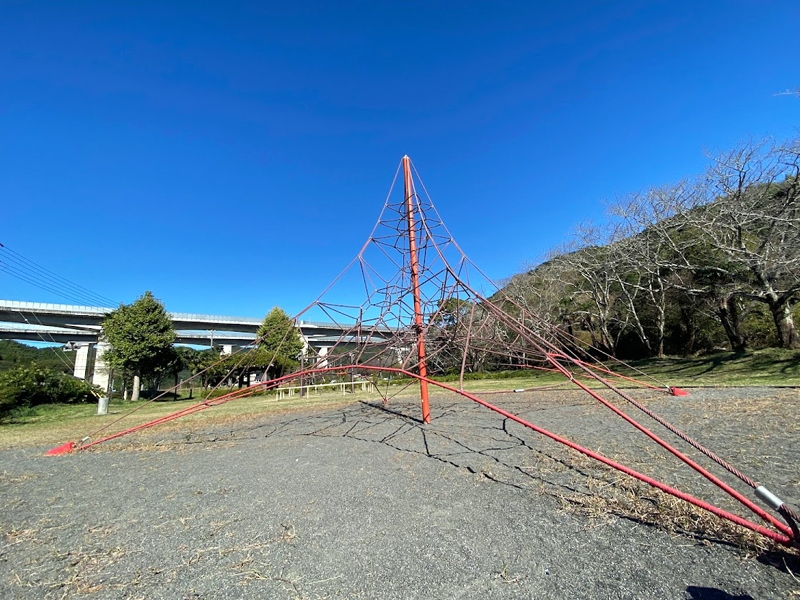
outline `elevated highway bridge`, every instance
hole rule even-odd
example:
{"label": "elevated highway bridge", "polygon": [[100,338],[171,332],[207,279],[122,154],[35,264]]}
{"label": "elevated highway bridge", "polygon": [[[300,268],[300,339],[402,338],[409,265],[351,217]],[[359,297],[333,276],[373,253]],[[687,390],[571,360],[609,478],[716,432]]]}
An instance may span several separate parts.
{"label": "elevated highway bridge", "polygon": [[[114,308],[4,300],[0,300],[0,339],[7,339],[64,344],[77,351],[74,372],[75,377],[88,378],[92,354],[97,355],[92,381],[104,388],[108,385],[108,370],[99,357],[104,350],[104,342],[99,339],[104,318]],[[258,318],[169,312],[176,331],[176,343],[205,346],[223,346],[223,352],[231,353],[234,348],[247,345],[255,341],[257,331],[263,320]],[[348,342],[345,336],[353,325],[300,320],[296,323],[306,346],[316,354],[323,356],[339,341]],[[395,332],[387,328],[373,333],[373,337],[384,335],[388,340]]]}
{"label": "elevated highway bridge", "polygon": [[[79,344],[89,343],[98,344],[98,331],[74,329],[58,327],[15,327],[0,323],[0,339],[11,339],[19,341],[28,341],[65,344],[72,342]],[[182,344],[204,346],[245,346],[255,341],[257,335],[226,332],[215,333],[196,331],[186,331],[176,330],[176,344]]]}

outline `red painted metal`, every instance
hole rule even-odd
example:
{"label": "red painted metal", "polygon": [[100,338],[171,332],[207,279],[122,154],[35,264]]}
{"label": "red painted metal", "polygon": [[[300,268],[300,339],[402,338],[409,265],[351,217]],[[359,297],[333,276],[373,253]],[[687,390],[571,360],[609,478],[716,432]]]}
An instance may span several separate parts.
{"label": "red painted metal", "polygon": [[[576,359],[568,359],[594,370],[609,374],[615,377],[635,383],[651,389],[663,391],[664,387],[656,386],[636,379],[631,377],[625,376],[602,367]],[[669,388],[673,390],[677,388]]]}
{"label": "red painted metal", "polygon": [[272,387],[277,387],[278,383],[273,386],[269,386],[259,383],[210,400],[203,401],[175,412],[156,419],[98,439],[76,448],[82,450],[107,441],[121,437],[127,434],[154,426],[216,406],[221,405],[229,401],[254,394],[261,390],[256,388],[269,389]]}
{"label": "red painted metal", "polygon": [[[406,342],[407,355],[400,368],[381,367],[358,364],[363,353],[343,359],[354,364],[331,367],[322,359],[314,366],[272,381],[267,381],[189,406],[175,412],[93,441],[86,437],[80,444],[70,442],[48,452],[50,456],[81,450],[132,432],[168,422],[243,397],[277,387],[285,382],[317,373],[350,372],[356,367],[363,372],[395,372],[419,381],[422,406],[422,423],[430,423],[429,383],[467,398],[551,439],[658,489],[784,544],[800,542],[800,533],[792,520],[797,515],[780,513],[791,523],[788,527],[635,420],[601,395],[581,383],[578,379],[591,379],[601,383],[750,486],[756,488],[757,484],[612,384],[612,376],[679,396],[688,395],[685,390],[665,385],[658,387],[579,360],[555,342],[549,341],[525,324],[525,317],[520,323],[502,308],[486,300],[469,285],[469,275],[462,271],[468,260],[447,231],[437,213],[432,220],[425,215],[428,205],[420,202],[415,189],[415,183],[424,191],[421,180],[414,181],[409,156],[402,158],[405,194],[402,205],[389,205],[390,190],[385,208],[391,208],[394,216],[386,223],[381,216],[367,242],[351,265],[358,261],[363,269],[371,269],[363,255],[379,226],[390,227],[390,233],[383,238],[393,241],[392,250],[405,255],[400,261],[393,258],[382,248],[383,253],[391,259],[395,266],[404,270],[407,260],[410,268],[410,290],[405,276],[395,279],[397,272],[387,278],[374,271],[398,304],[406,302],[410,291],[413,297],[415,345],[410,348]],[[678,490],[526,421],[463,390],[463,376],[471,340],[474,311],[477,303],[487,308],[500,322],[517,334],[525,357],[537,357],[545,365],[548,360],[556,369],[531,365],[527,368],[557,371],[596,399],[737,500],[776,529],[778,533]],[[459,298],[462,293],[472,304],[463,355],[459,389],[429,379],[426,365],[424,309],[441,300],[439,294]],[[454,270],[435,241],[437,222],[449,243],[461,253],[461,261]],[[362,307],[359,307],[355,339],[362,340]],[[445,265],[437,275],[437,264],[428,260],[430,253],[435,253]],[[375,323],[375,328],[394,325],[384,321],[385,311]],[[432,360],[443,349],[430,347],[427,360]],[[319,299],[300,313],[297,318],[314,305],[329,313]],[[429,294],[438,278],[442,279],[438,292]],[[328,304],[327,308],[344,315],[334,304]],[[110,430],[110,423],[91,436]],[[412,374],[413,364],[416,353],[418,367]],[[406,234],[408,241],[407,255],[404,248]],[[482,327],[478,327],[476,336],[480,337]],[[368,276],[364,275],[368,295]],[[129,417],[136,409],[118,419]],[[429,318],[435,322],[437,312]],[[370,283],[378,291],[379,285]],[[506,352],[514,346],[505,346]]]}
{"label": "red painted metal", "polygon": [[423,318],[421,308],[419,275],[414,214],[414,192],[410,164],[410,159],[407,155],[402,158],[404,177],[404,184],[405,202],[408,226],[409,248],[410,267],[415,321],[415,326],[417,337],[418,363],[418,370],[420,378],[420,389],[422,405],[422,419],[424,423],[430,423],[430,414],[425,351]]}
{"label": "red painted metal", "polygon": [[[711,513],[754,531],[779,543],[787,545],[797,542],[791,529],[782,523],[775,523],[770,519],[766,519],[782,533],[773,531],[674,488],[592,451],[487,402],[469,393],[427,378],[425,382],[463,396],[528,428],[604,464]],[[202,402],[172,414],[81,446],[75,446],[75,450],[81,450],[128,433],[158,424],[254,393],[260,389],[268,389],[276,387],[285,381],[308,375],[348,370],[354,368],[365,370],[391,372],[404,375],[422,381],[422,376],[403,369],[362,365],[346,365],[337,367],[312,369],[299,373],[294,373],[268,382],[256,384],[210,401]]]}
{"label": "red painted metal", "polygon": [[[719,487],[760,517],[786,533],[791,535],[791,529],[735,490],[697,463],[629,416],[595,392],[573,378],[572,382],[633,426],[665,449],[684,462],[700,474]],[[551,359],[554,366],[566,374],[568,373],[557,361]]]}
{"label": "red painted metal", "polygon": [[[596,365],[582,361],[578,359],[555,354],[548,353],[548,356],[560,357],[573,363],[581,365],[594,370],[606,373],[621,379],[629,381],[654,390],[664,391],[664,387],[657,386],[629,377],[616,373],[612,371]],[[539,370],[553,372],[561,373],[559,369],[531,365],[519,364],[513,364],[509,366],[520,368]],[[671,394],[673,389],[678,388],[669,388]]]}
{"label": "red painted metal", "polygon": [[75,442],[68,442],[64,444],[50,450],[44,454],[48,456],[59,455],[69,453],[75,448]]}

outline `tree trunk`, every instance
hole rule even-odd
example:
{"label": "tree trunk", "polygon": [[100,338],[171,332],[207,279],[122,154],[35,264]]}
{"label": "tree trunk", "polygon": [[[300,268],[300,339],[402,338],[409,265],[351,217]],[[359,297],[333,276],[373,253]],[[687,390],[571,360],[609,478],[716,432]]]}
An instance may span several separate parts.
{"label": "tree trunk", "polygon": [[686,304],[681,303],[680,308],[681,321],[685,330],[685,342],[683,350],[686,356],[693,354],[696,340],[696,328],[692,316],[692,312]]}
{"label": "tree trunk", "polygon": [[[634,328],[640,341],[641,341],[644,346],[648,356],[652,355],[653,350],[651,342],[644,328],[633,301],[631,301],[628,307],[629,313],[634,321]],[[659,357],[662,357],[663,351],[663,346],[660,352],[659,350]]]}
{"label": "tree trunk", "polygon": [[654,303],[656,307],[657,314],[656,325],[657,334],[656,345],[656,356],[659,358],[664,358],[665,354],[666,320],[666,308],[667,302],[666,295],[666,291],[662,282],[657,293],[653,295]]}
{"label": "tree trunk", "polygon": [[665,358],[665,317],[660,315],[658,321],[657,353],[658,358]]}
{"label": "tree trunk", "polygon": [[132,390],[131,401],[139,401],[141,383],[139,373],[133,375],[133,379]]}
{"label": "tree trunk", "polygon": [[794,323],[791,304],[787,301],[776,300],[767,302],[773,317],[781,347],[791,349],[796,349],[800,348],[800,336]]}
{"label": "tree trunk", "polygon": [[746,348],[746,341],[741,333],[739,313],[735,298],[731,295],[726,295],[718,298],[717,312],[724,329],[732,350],[735,352],[743,352]]}

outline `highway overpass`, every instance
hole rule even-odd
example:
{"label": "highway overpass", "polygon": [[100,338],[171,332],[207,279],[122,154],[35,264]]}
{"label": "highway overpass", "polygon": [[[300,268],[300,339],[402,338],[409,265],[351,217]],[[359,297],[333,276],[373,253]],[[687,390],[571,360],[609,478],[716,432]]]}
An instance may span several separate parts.
{"label": "highway overpass", "polygon": [[[57,327],[14,327],[7,324],[0,324],[0,339],[11,339],[19,341],[29,341],[64,344],[71,342],[82,343],[98,343],[98,331],[92,330],[82,330]],[[255,341],[257,335],[231,332],[221,332],[217,333],[194,331],[185,331],[177,330],[176,335],[176,344],[182,344],[204,346],[245,346]]]}
{"label": "highway overpass", "polygon": [[[31,325],[59,327],[80,330],[90,330],[99,331],[103,318],[114,308],[0,300],[0,323],[15,323]],[[263,319],[257,318],[168,312],[176,330],[222,331],[255,334]],[[328,336],[340,334],[350,329],[353,325],[299,320],[298,325],[305,336]],[[388,328],[383,332],[390,333]]]}
{"label": "highway overpass", "polygon": [[[77,351],[74,375],[86,379],[94,347],[98,346],[97,355],[101,355],[104,343],[99,340],[103,318],[114,308],[4,300],[0,300],[0,339],[68,344]],[[257,318],[169,312],[176,331],[176,343],[206,346],[223,346],[224,352],[231,352],[234,347],[246,346],[255,340],[255,334],[263,319]],[[346,335],[352,328],[351,324],[299,320],[297,324],[306,346],[321,357],[338,342],[352,343],[356,341],[353,336]],[[102,387],[106,387],[108,380],[107,368],[98,357],[95,362],[95,367],[92,381]],[[372,340],[391,337],[395,332],[387,328],[382,328],[372,334]]]}

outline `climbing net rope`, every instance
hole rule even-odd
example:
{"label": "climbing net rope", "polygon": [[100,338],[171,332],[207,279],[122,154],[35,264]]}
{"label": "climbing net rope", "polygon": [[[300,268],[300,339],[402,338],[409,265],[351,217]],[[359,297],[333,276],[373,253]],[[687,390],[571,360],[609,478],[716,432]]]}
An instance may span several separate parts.
{"label": "climbing net rope", "polygon": [[[469,399],[548,438],[656,488],[784,545],[799,544],[798,513],[771,492],[634,398],[630,388],[648,388],[679,396],[687,393],[655,380],[619,375],[612,366],[617,360],[606,354],[602,363],[597,359],[602,353],[500,289],[467,257],[444,224],[411,161],[405,156],[397,169],[378,220],[360,251],[319,297],[296,315],[295,320],[312,317],[325,321],[337,335],[324,340],[324,351],[307,348],[302,365],[296,372],[214,397],[210,394],[203,401],[152,421],[108,434],[108,430],[130,414],[125,415],[77,443],[70,442],[50,452],[55,453],[87,449],[102,442],[255,394],[306,378],[338,373],[356,373],[373,381],[384,403],[412,385],[420,385],[423,422],[429,422],[428,386],[434,386]],[[725,510],[580,445],[486,401],[486,394],[464,391],[464,374],[489,368],[547,370],[564,376],[564,383],[582,391],[720,489],[761,520],[762,524]],[[774,513],[769,512],[619,407],[612,399],[632,406],[755,491],[755,495]],[[392,393],[387,385],[382,391],[377,377],[390,374],[406,378],[407,385]],[[431,378],[431,374],[458,373],[458,387]],[[242,349],[232,370],[247,368],[251,347]],[[403,194],[394,193],[401,173],[403,180]]]}

